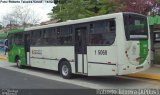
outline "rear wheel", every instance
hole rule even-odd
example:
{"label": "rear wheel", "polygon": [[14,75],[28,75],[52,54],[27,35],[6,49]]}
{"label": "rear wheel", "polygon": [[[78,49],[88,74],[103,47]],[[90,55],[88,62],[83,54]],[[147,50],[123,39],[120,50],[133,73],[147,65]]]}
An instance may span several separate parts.
{"label": "rear wheel", "polygon": [[67,61],[62,61],[60,65],[60,73],[62,77],[66,79],[70,79],[72,77],[72,73],[70,63]]}

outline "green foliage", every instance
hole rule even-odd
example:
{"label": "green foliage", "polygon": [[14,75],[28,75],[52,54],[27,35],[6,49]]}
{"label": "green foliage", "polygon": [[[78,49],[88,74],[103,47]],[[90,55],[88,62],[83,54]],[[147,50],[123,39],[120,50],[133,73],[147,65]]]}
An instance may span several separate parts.
{"label": "green foliage", "polygon": [[155,0],[159,3],[160,3],[160,0]]}
{"label": "green foliage", "polygon": [[106,14],[111,13],[115,11],[118,6],[119,8],[119,4],[116,3],[110,0],[59,0],[59,3],[58,0],[56,2],[57,5],[52,9],[52,13],[49,13],[50,18],[55,19],[60,19],[61,21],[72,20],[84,18],[93,16]]}

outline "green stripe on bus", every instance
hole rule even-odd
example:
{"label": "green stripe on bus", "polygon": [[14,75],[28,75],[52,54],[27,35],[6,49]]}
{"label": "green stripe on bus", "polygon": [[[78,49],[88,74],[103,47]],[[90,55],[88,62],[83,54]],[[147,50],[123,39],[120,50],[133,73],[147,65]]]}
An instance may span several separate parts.
{"label": "green stripe on bus", "polygon": [[141,40],[140,43],[140,64],[143,64],[146,58],[147,58],[148,52],[148,40]]}

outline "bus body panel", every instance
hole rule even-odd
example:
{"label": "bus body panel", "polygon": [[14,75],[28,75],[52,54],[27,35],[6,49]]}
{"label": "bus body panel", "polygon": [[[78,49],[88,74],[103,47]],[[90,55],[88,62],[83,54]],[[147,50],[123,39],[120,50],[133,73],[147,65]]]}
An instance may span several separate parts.
{"label": "bus body panel", "polygon": [[105,65],[105,63],[111,65],[109,64],[113,65],[111,64],[117,64],[117,54],[116,56],[117,50],[117,46],[111,45],[113,46],[88,46],[87,48],[87,52],[88,62],[91,63],[98,63],[96,64],[100,63],[104,63]]}
{"label": "bus body panel", "polygon": [[88,66],[88,73],[89,77],[91,74],[92,76],[95,75],[116,75],[117,73],[117,53],[116,55],[117,51],[117,46],[113,44],[114,45],[108,46],[88,46],[87,49]]}
{"label": "bus body panel", "polygon": [[[122,56],[120,57],[124,59],[123,64],[119,64],[119,65],[118,69],[119,67],[118,75],[122,75],[127,74],[134,73],[146,70],[147,69],[150,67],[150,60],[151,62],[149,52],[150,52],[148,47],[146,48],[142,48],[140,44],[140,42],[136,41],[134,42],[126,42],[126,46],[125,44],[126,48],[123,50],[123,54],[121,55]],[[145,43],[144,46],[146,46]]]}
{"label": "bus body panel", "polygon": [[87,70],[88,66],[87,55],[85,54],[77,54],[77,61],[78,65],[77,68],[78,66],[77,70],[78,68],[77,72],[80,73],[88,74],[87,73],[89,72],[87,71],[88,69]]}
{"label": "bus body panel", "polygon": [[19,56],[21,60],[21,64],[24,65],[26,65],[26,61],[25,54],[24,46],[16,45],[14,44],[11,51],[8,52],[9,60],[8,58],[9,62],[15,62],[16,61],[16,57]]}
{"label": "bus body panel", "polygon": [[88,63],[88,76],[106,76],[117,75],[117,66],[115,65],[99,64]]}
{"label": "bus body panel", "polygon": [[150,59],[149,61],[150,56],[148,54],[147,58],[148,59],[144,61],[143,64],[139,65],[139,66],[128,64],[124,64],[119,66],[119,75],[129,74],[134,73],[140,72],[145,70],[149,68],[150,66]]}
{"label": "bus body panel", "polygon": [[58,68],[58,62],[54,60],[42,59],[30,58],[31,65],[29,66],[35,67],[47,69],[52,70],[58,70],[57,66]]}
{"label": "bus body panel", "polygon": [[30,66],[30,52],[25,53],[28,55],[26,55],[27,59],[27,64],[25,65]]}
{"label": "bus body panel", "polygon": [[61,47],[55,46],[49,46],[47,47],[43,46],[45,47],[39,46],[40,47],[36,46],[38,47],[31,47],[30,50],[30,65],[34,67],[44,68],[47,69],[54,70],[58,70],[58,64],[61,59],[64,58],[70,62],[71,64],[73,74],[75,72],[74,59],[75,61],[74,47],[72,46],[65,46],[63,47],[59,46]]}

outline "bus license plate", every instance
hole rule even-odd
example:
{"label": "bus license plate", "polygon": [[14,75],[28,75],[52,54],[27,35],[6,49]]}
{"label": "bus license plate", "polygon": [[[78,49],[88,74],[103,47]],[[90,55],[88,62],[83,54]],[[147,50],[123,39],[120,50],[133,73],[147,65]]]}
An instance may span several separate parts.
{"label": "bus license plate", "polygon": [[144,67],[142,66],[138,66],[140,67],[136,67],[136,69],[140,69]]}

